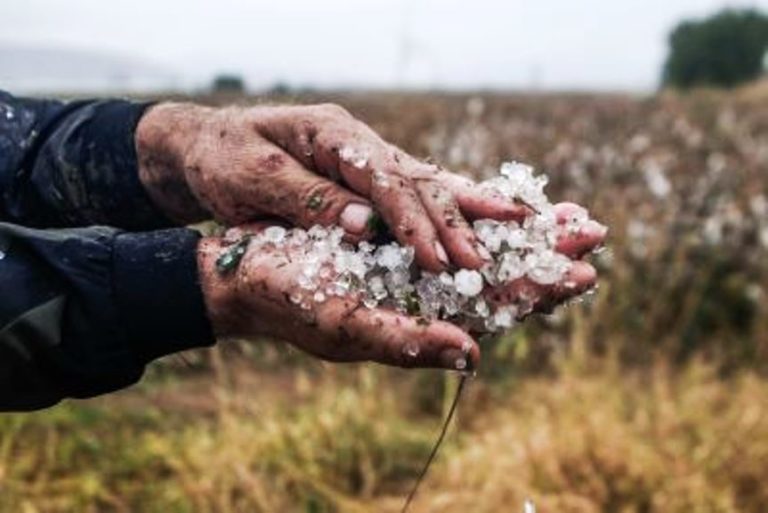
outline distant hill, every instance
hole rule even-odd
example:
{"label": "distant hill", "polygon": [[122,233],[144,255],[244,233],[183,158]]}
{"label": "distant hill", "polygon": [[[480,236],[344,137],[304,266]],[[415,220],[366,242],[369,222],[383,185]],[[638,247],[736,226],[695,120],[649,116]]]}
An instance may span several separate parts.
{"label": "distant hill", "polygon": [[22,93],[47,92],[104,92],[146,90],[161,90],[174,89],[180,80],[180,75],[161,66],[137,58],[92,51],[43,47],[27,47],[0,43],[0,88]]}

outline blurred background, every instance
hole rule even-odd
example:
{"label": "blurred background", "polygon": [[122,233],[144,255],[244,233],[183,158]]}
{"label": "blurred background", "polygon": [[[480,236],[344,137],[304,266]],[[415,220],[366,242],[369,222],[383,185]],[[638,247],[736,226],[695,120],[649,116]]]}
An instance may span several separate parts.
{"label": "blurred background", "polygon": [[[404,149],[480,179],[492,175],[506,159],[525,161],[550,174],[550,197],[581,202],[611,229],[607,249],[591,259],[602,275],[600,289],[590,299],[531,320],[501,339],[484,341],[484,365],[471,384],[445,446],[414,505],[413,512],[519,512],[528,498],[543,512],[768,512],[768,53],[768,1],[730,2],[715,0],[538,1],[378,0],[188,1],[4,0],[0,6],[0,88],[14,93],[66,97],[101,95],[185,99],[216,105],[229,104],[338,102]],[[69,402],[45,412],[0,416],[0,512],[18,512],[339,512],[396,511],[425,460],[456,386],[456,376],[430,371],[405,371],[369,365],[331,365],[312,360],[278,342],[224,342],[213,350],[189,352],[154,364],[140,385],[106,398]]]}

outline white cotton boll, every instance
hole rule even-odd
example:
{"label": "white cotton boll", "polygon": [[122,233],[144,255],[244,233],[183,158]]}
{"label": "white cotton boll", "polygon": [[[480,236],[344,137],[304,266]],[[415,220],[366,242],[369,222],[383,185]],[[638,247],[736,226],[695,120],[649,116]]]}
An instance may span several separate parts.
{"label": "white cotton boll", "polygon": [[473,297],[478,295],[482,291],[483,285],[483,280],[482,276],[478,271],[462,269],[455,274],[454,278],[456,290],[458,293],[468,297]]}
{"label": "white cotton boll", "polygon": [[524,502],[523,513],[536,513],[536,507],[534,503],[530,500],[527,500]]}

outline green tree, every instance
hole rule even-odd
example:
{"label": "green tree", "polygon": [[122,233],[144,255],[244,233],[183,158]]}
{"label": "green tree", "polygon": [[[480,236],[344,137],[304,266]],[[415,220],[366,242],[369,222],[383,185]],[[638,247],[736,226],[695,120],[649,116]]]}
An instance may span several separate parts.
{"label": "green tree", "polygon": [[707,19],[682,21],[672,32],[669,39],[670,52],[663,70],[663,84],[671,86],[686,88],[701,85],[731,87],[758,77],[763,70],[763,64],[768,46],[768,16],[756,10],[732,10],[728,9],[720,12]]}
{"label": "green tree", "polygon": [[245,92],[245,82],[241,76],[234,74],[220,74],[215,77],[211,86],[211,90],[213,93],[232,94],[241,94]]}

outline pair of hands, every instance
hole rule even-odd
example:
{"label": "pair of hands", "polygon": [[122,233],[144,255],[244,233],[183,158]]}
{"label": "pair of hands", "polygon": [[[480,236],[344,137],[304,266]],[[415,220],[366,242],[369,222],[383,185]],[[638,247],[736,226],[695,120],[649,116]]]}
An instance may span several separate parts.
{"label": "pair of hands", "polygon": [[[221,336],[268,336],[283,339],[318,357],[334,361],[372,360],[391,365],[455,368],[457,360],[464,359],[470,368],[478,366],[480,351],[472,336],[451,323],[436,321],[425,325],[397,312],[362,307],[355,298],[333,298],[306,311],[289,301],[296,286],[297,265],[269,252],[247,252],[236,272],[220,277],[214,262],[237,234],[263,228],[252,221],[276,218],[300,227],[336,224],[345,229],[347,241],[356,242],[373,236],[372,215],[379,213],[399,243],[414,246],[418,266],[436,273],[453,265],[477,270],[489,256],[477,242],[469,223],[474,219],[521,220],[531,212],[524,206],[480,191],[473,181],[419,160],[381,139],[373,130],[336,105],[212,109],[188,104],[160,104],[147,111],[136,130],[141,181],[156,204],[172,219],[185,224],[213,217],[235,228],[223,237],[204,237],[199,247],[200,278],[213,328]],[[534,310],[543,311],[595,285],[595,269],[577,259],[602,242],[606,229],[595,222],[577,234],[562,233],[557,250],[577,261],[562,283],[544,287],[522,278],[499,289],[484,291],[490,301],[510,302],[523,295],[532,300]],[[555,207],[562,222],[579,206],[565,203]],[[417,344],[418,354],[403,349]]]}

